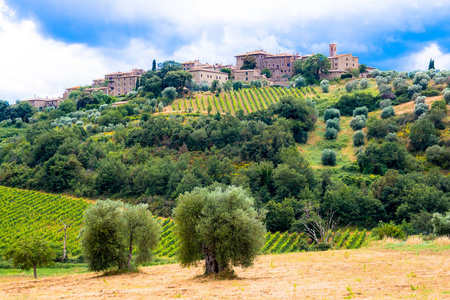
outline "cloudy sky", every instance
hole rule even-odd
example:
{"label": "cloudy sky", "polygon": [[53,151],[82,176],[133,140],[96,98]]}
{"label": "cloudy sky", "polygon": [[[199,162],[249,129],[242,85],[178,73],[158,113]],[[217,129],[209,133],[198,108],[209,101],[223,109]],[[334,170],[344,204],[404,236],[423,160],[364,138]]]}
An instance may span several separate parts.
{"label": "cloudy sky", "polygon": [[261,48],[272,53],[284,52],[305,54],[320,53],[328,54],[328,43],[338,43],[338,53],[352,53],[360,58],[360,62],[381,69],[409,70],[426,69],[430,58],[434,58],[437,68],[450,69],[450,1],[378,0],[318,0],[314,1],[266,0],[231,0],[225,1],[203,0],[38,0],[0,0],[0,99],[11,101],[36,96],[61,96],[66,87],[90,84],[94,78],[102,78],[105,73],[116,71],[127,71],[134,67],[148,69],[155,58],[159,63],[170,58],[180,62],[196,59],[205,62],[234,63],[234,55]]}

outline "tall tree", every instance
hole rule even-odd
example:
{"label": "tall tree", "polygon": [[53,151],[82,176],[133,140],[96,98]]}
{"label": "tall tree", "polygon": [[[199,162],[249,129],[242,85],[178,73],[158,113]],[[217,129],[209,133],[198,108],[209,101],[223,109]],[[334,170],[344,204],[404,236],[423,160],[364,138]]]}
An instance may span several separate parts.
{"label": "tall tree", "polygon": [[264,244],[265,227],[261,221],[262,217],[253,207],[254,201],[245,190],[239,187],[229,187],[225,190],[218,188],[211,192],[207,188],[201,189],[197,188],[189,193],[181,194],[178,199],[178,205],[174,210],[173,214],[176,225],[176,231],[179,241],[179,255],[180,261],[183,266],[195,265],[197,261],[205,257],[205,274],[218,273],[239,265],[245,267],[250,267]]}
{"label": "tall tree", "polygon": [[156,60],[154,59],[152,63],[152,69],[150,70],[155,71],[156,71]]}
{"label": "tall tree", "polygon": [[256,69],[257,67],[257,62],[255,57],[251,56],[245,56],[243,60],[243,67],[242,65],[241,70],[245,70]]}
{"label": "tall tree", "polygon": [[428,70],[433,69],[435,69],[435,64],[434,59],[431,58],[429,64]]}
{"label": "tall tree", "polygon": [[319,82],[320,76],[323,73],[328,73],[331,66],[329,59],[325,55],[321,54],[316,54],[307,58],[305,61],[301,60],[296,60],[293,65],[294,70],[295,74],[300,74],[304,76],[309,84],[314,84]]}

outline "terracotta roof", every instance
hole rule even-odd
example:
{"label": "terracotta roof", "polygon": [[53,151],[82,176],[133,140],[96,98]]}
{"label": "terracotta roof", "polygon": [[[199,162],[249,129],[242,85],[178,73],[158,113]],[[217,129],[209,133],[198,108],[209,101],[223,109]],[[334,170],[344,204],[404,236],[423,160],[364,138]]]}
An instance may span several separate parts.
{"label": "terracotta roof", "polygon": [[222,72],[217,70],[209,69],[201,67],[197,68],[194,68],[187,71],[190,72],[199,71],[208,72],[223,74],[228,76],[228,73]]}
{"label": "terracotta roof", "polygon": [[73,90],[81,88],[79,87],[81,86],[78,86],[74,87],[66,88],[66,90]]}
{"label": "terracotta roof", "polygon": [[239,55],[237,55],[234,57],[245,56],[259,54],[273,55],[271,54],[270,54],[262,50],[257,50],[255,51],[247,52],[247,53]]}

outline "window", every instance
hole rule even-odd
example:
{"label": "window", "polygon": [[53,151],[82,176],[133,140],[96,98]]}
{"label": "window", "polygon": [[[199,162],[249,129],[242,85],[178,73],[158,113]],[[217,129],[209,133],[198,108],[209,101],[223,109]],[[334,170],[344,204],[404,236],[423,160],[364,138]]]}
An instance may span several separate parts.
{"label": "window", "polygon": [[348,66],[348,63],[346,63],[346,66]]}
{"label": "window", "polygon": [[348,62],[348,57],[346,59]]}
{"label": "window", "polygon": [[288,62],[287,67],[290,67],[290,63],[289,64]]}
{"label": "window", "polygon": [[246,81],[248,81],[248,77],[246,77]]}
{"label": "window", "polygon": [[279,67],[279,65],[277,65],[277,70]]}

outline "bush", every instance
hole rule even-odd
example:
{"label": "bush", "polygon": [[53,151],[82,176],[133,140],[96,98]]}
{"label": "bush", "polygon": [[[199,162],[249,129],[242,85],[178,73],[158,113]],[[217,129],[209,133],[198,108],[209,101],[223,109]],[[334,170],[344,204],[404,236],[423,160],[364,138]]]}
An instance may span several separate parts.
{"label": "bush", "polygon": [[444,99],[448,105],[450,102],[450,91],[448,90],[443,93],[444,97]]}
{"label": "bush", "polygon": [[392,221],[389,223],[384,223],[380,221],[379,225],[372,230],[372,236],[378,238],[378,239],[382,239],[385,237],[390,237],[398,239],[404,239],[405,237],[405,233],[401,227],[401,226],[397,225]]}
{"label": "bush", "polygon": [[357,147],[365,144],[365,136],[363,132],[363,131],[360,130],[355,133],[352,138],[353,138],[353,145]]}
{"label": "bush", "polygon": [[415,100],[416,104],[422,103],[425,104],[426,97],[421,95],[417,97],[416,98]]}
{"label": "bush", "polygon": [[175,100],[177,96],[177,93],[175,88],[173,87],[166,87],[162,92],[163,97],[164,97],[168,98],[171,102]]}
{"label": "bush", "polygon": [[439,145],[433,145],[435,146],[428,147],[426,151],[426,157],[427,161],[436,165],[439,166],[444,169],[448,169],[450,166],[450,151],[443,147],[437,146]]}
{"label": "bush", "polygon": [[416,104],[414,111],[414,114],[418,117],[427,112],[429,107],[427,106],[429,105],[422,103],[418,103],[420,104]]}
{"label": "bush", "polygon": [[353,115],[354,117],[360,115],[364,115],[367,119],[368,113],[369,112],[367,107],[363,106],[364,107],[358,107],[354,109],[356,110],[353,110]]}
{"label": "bush", "polygon": [[340,131],[340,119],[336,118],[332,119],[330,119],[326,121],[326,128],[333,128],[337,130],[338,131]]}
{"label": "bush", "polygon": [[445,214],[446,215],[437,213],[433,214],[433,218],[431,220],[432,226],[433,224],[434,233],[437,235],[450,235],[450,211]]}
{"label": "bush", "polygon": [[337,161],[337,156],[335,151],[328,149],[326,149],[322,151],[321,160],[322,160],[322,164],[326,166],[335,166]]}
{"label": "bush", "polygon": [[392,104],[391,100],[387,99],[388,100],[384,100],[380,102],[380,108],[383,109],[392,105]]}
{"label": "bush", "polygon": [[324,137],[325,137],[325,139],[329,140],[336,139],[338,134],[338,131],[334,128],[327,127]]}
{"label": "bush", "polygon": [[337,109],[329,108],[331,109],[326,109],[324,113],[324,120],[325,122],[330,119],[334,119],[336,118],[340,119],[340,111]]}
{"label": "bush", "polygon": [[350,126],[354,131],[363,129],[366,125],[366,120],[363,115],[357,115],[359,116],[355,116],[350,122]]}
{"label": "bush", "polygon": [[320,86],[322,90],[324,93],[328,93],[329,91],[329,81],[327,80],[323,80],[320,82]]}
{"label": "bush", "polygon": [[398,140],[397,135],[396,133],[388,133],[385,138],[386,141],[391,142],[396,142]]}
{"label": "bush", "polygon": [[341,115],[346,116],[351,116],[353,112],[357,107],[361,107],[363,106],[367,107],[369,111],[373,111],[379,109],[379,100],[381,99],[379,96],[375,97],[368,93],[355,93],[353,94],[343,94],[335,105],[334,107],[340,110]]}
{"label": "bush", "polygon": [[390,117],[395,116],[395,111],[393,107],[391,106],[387,106],[389,107],[384,108],[381,113],[381,117],[382,119],[386,119]]}
{"label": "bush", "polygon": [[368,87],[369,83],[370,82],[366,79],[362,79],[360,82],[360,86],[362,89],[366,89]]}

